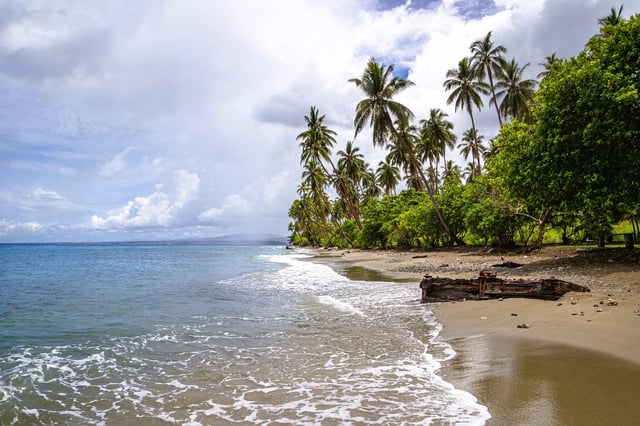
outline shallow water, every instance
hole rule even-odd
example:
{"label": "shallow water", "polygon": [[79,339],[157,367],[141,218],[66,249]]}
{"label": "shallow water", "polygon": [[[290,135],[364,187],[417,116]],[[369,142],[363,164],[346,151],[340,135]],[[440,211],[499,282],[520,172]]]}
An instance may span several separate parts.
{"label": "shallow water", "polygon": [[0,424],[235,424],[482,424],[489,416],[485,407],[476,403],[474,396],[456,389],[437,375],[441,363],[454,355],[450,347],[437,339],[439,328],[429,307],[419,304],[419,292],[415,283],[366,282],[344,278],[325,265],[304,261],[305,254],[276,247],[157,245],[38,245],[0,246]]}

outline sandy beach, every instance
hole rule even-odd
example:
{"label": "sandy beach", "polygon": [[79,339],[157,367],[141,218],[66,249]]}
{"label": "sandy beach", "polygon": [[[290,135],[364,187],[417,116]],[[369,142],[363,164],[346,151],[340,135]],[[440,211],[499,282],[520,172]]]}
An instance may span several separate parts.
{"label": "sandy beach", "polygon": [[[526,254],[468,247],[414,252],[359,250],[318,250],[317,258],[352,278],[412,282],[416,283],[416,297],[420,298],[419,281],[425,275],[459,278],[474,278],[482,269],[492,271],[504,278],[545,278],[551,276],[589,287],[590,293],[569,293],[556,301],[526,299],[450,302],[435,304],[437,319],[444,325],[441,336],[453,346],[458,355],[441,370],[443,377],[458,387],[476,395],[480,402],[488,406],[493,417],[487,424],[634,424],[640,414],[636,403],[640,394],[640,250],[630,251],[623,248],[546,248]],[[493,267],[505,261],[521,264],[519,268]]]}

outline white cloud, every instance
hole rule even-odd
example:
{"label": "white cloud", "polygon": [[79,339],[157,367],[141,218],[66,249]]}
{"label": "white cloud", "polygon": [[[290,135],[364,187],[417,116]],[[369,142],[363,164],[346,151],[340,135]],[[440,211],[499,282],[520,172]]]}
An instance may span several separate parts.
{"label": "white cloud", "polygon": [[[229,226],[249,226],[260,224],[273,223],[273,218],[286,216],[288,207],[294,198],[290,195],[296,184],[289,172],[283,172],[271,178],[260,177],[252,184],[244,188],[238,193],[231,194],[225,197],[221,205],[207,209],[198,215],[198,219],[204,224],[212,224],[216,225],[225,224]],[[256,216],[256,212],[261,213]]]}
{"label": "white cloud", "polygon": [[95,215],[91,216],[91,227],[97,229],[155,227],[166,227],[171,225],[175,222],[176,218],[187,205],[197,197],[200,184],[200,180],[197,174],[191,173],[183,170],[179,170],[174,173],[173,187],[166,189],[161,185],[156,185],[156,191],[149,195],[136,197],[121,208],[111,211],[104,216]]}
{"label": "white cloud", "polygon": [[[442,87],[447,69],[455,68],[472,43],[490,31],[519,63],[531,62],[530,75],[539,73],[538,63],[555,51],[560,56],[576,55],[597,29],[597,19],[609,13],[611,4],[604,0],[443,0],[382,1],[370,0],[237,0],[225,2],[168,0],[115,0],[88,4],[82,0],[25,0],[21,2],[0,2],[0,135],[0,216],[9,223],[61,223],[57,237],[93,216],[92,230],[121,229],[124,240],[129,229],[138,232],[160,226],[165,234],[177,237],[183,232],[229,232],[233,226],[263,227],[256,230],[286,234],[287,212],[300,179],[299,153],[296,135],[305,129],[303,117],[312,105],[317,106],[331,128],[338,132],[336,152],[352,139],[354,107],[363,95],[347,79],[361,75],[367,60],[372,56],[409,74],[415,85],[397,98],[412,109],[417,119],[426,118],[429,108],[445,109],[460,135],[470,126],[467,114],[446,105],[447,94]],[[372,147],[368,128],[355,141],[373,168],[386,152]],[[495,112],[488,108],[475,116],[487,140],[497,131]],[[640,12],[640,4],[625,4],[624,16]],[[31,193],[32,188],[44,188],[61,196]],[[95,232],[86,235],[94,239],[106,234]],[[449,152],[446,158],[463,160]]]}
{"label": "white cloud", "polygon": [[44,211],[55,214],[60,213],[81,211],[86,207],[62,195],[55,191],[37,187],[28,192],[4,191],[0,191],[0,202],[10,205],[14,208],[22,211],[31,213],[35,212]]}
{"label": "white cloud", "polygon": [[31,233],[36,232],[42,229],[43,227],[40,223],[32,221],[28,222],[19,222],[7,221],[6,219],[0,218],[0,236],[4,236],[12,233],[23,232],[25,231]]}
{"label": "white cloud", "polygon": [[112,159],[100,166],[98,173],[104,176],[111,177],[117,174],[125,168],[127,164],[126,161],[126,156],[132,151],[132,147],[128,147],[114,155]]}
{"label": "white cloud", "polygon": [[213,207],[201,213],[198,217],[202,222],[212,222],[214,223],[225,218],[233,218],[236,220],[245,217],[251,213],[249,201],[239,194],[231,194],[226,196],[221,207]]}

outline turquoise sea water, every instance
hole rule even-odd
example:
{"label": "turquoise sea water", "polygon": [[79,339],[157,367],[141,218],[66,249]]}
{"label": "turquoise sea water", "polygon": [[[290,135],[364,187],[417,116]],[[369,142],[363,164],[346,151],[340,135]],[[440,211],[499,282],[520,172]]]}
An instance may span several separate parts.
{"label": "turquoise sea water", "polygon": [[454,355],[449,346],[437,339],[439,328],[429,308],[419,304],[418,285],[348,280],[325,265],[309,262],[307,253],[273,247],[159,244],[0,245],[0,424],[195,424],[483,424],[488,415],[485,407],[477,404],[471,395],[455,389],[436,375],[440,362]]}

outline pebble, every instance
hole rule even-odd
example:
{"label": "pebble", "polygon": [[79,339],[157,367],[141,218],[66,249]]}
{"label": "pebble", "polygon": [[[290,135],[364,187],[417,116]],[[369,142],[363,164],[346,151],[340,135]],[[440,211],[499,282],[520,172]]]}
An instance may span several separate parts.
{"label": "pebble", "polygon": [[511,313],[511,316],[516,317],[514,316],[518,316],[518,314],[516,313]]}
{"label": "pebble", "polygon": [[526,329],[530,328],[530,325],[527,323],[524,323],[517,325],[517,328],[522,328]]}
{"label": "pebble", "polygon": [[488,318],[486,316],[482,316],[481,315],[480,320],[485,320]]}

